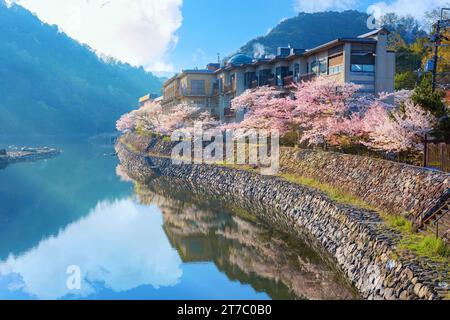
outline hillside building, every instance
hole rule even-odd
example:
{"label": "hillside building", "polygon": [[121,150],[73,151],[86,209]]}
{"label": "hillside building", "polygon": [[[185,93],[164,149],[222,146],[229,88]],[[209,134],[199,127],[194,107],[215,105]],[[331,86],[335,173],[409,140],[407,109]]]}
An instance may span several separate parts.
{"label": "hillside building", "polygon": [[236,115],[232,112],[230,107],[232,99],[238,96],[248,89],[264,86],[275,86],[287,89],[293,83],[312,80],[318,77],[331,77],[339,83],[353,83],[361,85],[361,94],[378,94],[382,92],[394,92],[395,58],[395,53],[388,50],[388,32],[385,27],[360,36],[351,38],[340,38],[311,49],[278,48],[277,55],[271,58],[254,59],[244,54],[236,54],[224,64],[210,64],[204,69],[185,70],[170,79],[164,84],[162,105],[164,110],[169,113],[175,105],[182,103],[194,104],[207,110],[223,121],[240,121],[244,115]]}

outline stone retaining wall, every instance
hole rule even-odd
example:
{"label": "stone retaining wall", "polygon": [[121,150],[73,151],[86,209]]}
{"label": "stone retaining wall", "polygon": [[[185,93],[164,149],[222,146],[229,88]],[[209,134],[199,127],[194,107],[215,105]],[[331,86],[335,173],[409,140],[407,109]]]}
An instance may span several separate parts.
{"label": "stone retaining wall", "polygon": [[[282,173],[290,173],[313,179],[332,186],[362,199],[371,205],[381,209],[390,214],[397,214],[407,216],[417,223],[432,213],[450,196],[450,174],[446,173],[394,162],[360,156],[291,148],[282,148],[280,154],[280,165]],[[127,143],[132,145],[141,152],[170,156],[174,143],[155,138],[150,138],[129,134],[123,138]]]}
{"label": "stone retaining wall", "polygon": [[117,146],[118,156],[127,172],[134,173],[132,178],[145,181],[149,176],[157,174],[189,180],[198,188],[206,193],[232,201],[247,203],[262,218],[281,231],[307,238],[318,248],[326,252],[358,290],[365,299],[440,299],[449,294],[445,286],[450,282],[448,271],[437,271],[441,266],[422,258],[418,260],[412,256],[398,258],[394,251],[399,239],[399,234],[385,226],[376,213],[358,209],[334,202],[318,191],[282,180],[278,178],[261,176],[255,173],[208,165],[191,165],[173,166],[170,159],[165,158],[149,157],[143,153],[132,152],[120,142]]}
{"label": "stone retaining wall", "polygon": [[367,157],[309,150],[302,150],[290,148],[283,148],[280,161],[282,171],[308,177],[330,185],[362,199],[366,202],[391,214],[397,214],[411,217],[417,223],[438,207],[450,194],[450,174],[404,164]]}

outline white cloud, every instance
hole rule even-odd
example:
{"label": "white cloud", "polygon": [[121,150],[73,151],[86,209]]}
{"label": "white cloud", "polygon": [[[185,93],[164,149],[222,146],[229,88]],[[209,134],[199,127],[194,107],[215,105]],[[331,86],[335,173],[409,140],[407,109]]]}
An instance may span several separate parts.
{"label": "white cloud", "polygon": [[338,11],[343,11],[349,9],[355,8],[357,1],[355,0],[294,0],[294,6],[295,10],[299,12],[305,12],[309,13],[325,11],[329,10]]}
{"label": "white cloud", "polygon": [[440,7],[444,7],[450,4],[450,0],[396,0],[388,3],[384,1],[378,2],[369,7],[368,11],[375,12],[381,15],[388,13],[395,13],[399,15],[411,15],[417,19],[422,20],[426,12]]}
{"label": "white cloud", "polygon": [[[115,292],[124,292],[145,285],[150,285],[156,288],[176,286],[182,276],[181,260],[178,254],[171,246],[162,228],[163,218],[157,208],[140,205],[129,199],[119,201],[99,203],[87,217],[69,226],[58,235],[42,241],[38,246],[17,257],[11,256],[5,261],[0,261],[0,278],[11,279],[6,285],[6,290],[23,292],[39,299],[59,299],[71,294],[81,298],[96,293],[95,283],[100,283]],[[80,290],[72,291],[67,288],[67,268],[73,265],[79,266],[83,277]]]}
{"label": "white cloud", "polygon": [[90,46],[100,55],[107,55],[136,66],[144,66],[147,70],[158,71],[172,71],[173,67],[167,62],[167,53],[179,42],[176,33],[182,23],[182,15],[181,8],[183,0],[63,0],[8,0],[23,6],[38,15],[41,20],[50,24],[55,24],[63,31],[75,39]]}

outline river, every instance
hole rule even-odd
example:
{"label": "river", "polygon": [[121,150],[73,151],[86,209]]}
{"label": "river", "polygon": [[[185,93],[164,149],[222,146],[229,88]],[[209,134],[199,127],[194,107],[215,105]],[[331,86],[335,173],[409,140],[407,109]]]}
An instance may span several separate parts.
{"label": "river", "polygon": [[[54,139],[44,145],[61,148],[64,152],[56,158],[32,163],[15,164],[0,170],[0,299],[257,299],[350,299],[356,297],[353,288],[315,252],[304,243],[269,228],[250,213],[222,205],[214,199],[200,197],[178,183],[155,177],[144,184],[130,180],[114,155],[114,147],[96,140],[83,139]],[[17,138],[13,143],[0,140],[0,146],[10,144],[34,146],[37,142]],[[78,271],[81,277],[75,288],[72,282]]]}

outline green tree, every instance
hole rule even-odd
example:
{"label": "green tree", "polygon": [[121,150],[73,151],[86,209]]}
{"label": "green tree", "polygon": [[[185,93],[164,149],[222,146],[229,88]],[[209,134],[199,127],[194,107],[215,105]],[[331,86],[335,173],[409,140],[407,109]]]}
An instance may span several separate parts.
{"label": "green tree", "polygon": [[401,73],[397,73],[395,76],[395,90],[403,90],[401,89],[413,90],[416,86],[417,81],[418,77],[416,73],[412,71],[406,71]]}
{"label": "green tree", "polygon": [[444,95],[442,91],[437,90],[433,92],[431,83],[431,79],[430,75],[426,75],[415,89],[412,98],[413,101],[432,113],[438,120],[438,122],[433,132],[432,133],[435,138],[449,140],[450,138],[450,115],[449,110],[444,101]]}

